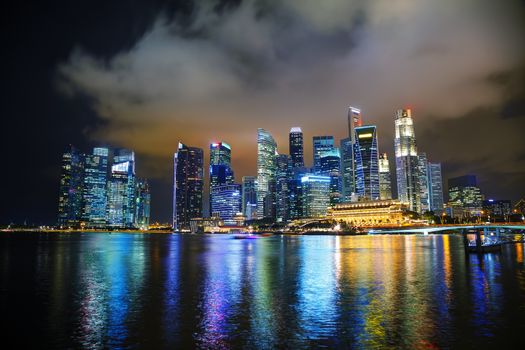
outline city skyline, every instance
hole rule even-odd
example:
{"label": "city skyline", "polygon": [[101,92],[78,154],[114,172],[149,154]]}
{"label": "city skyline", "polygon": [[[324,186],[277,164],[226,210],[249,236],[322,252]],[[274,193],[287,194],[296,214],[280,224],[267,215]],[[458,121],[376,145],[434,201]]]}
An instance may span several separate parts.
{"label": "city skyline", "polygon": [[386,152],[392,169],[395,158],[391,148],[395,134],[389,123],[394,109],[411,107],[415,115],[418,148],[426,152],[431,162],[442,162],[442,179],[476,173],[479,185],[488,197],[518,200],[525,192],[525,141],[522,136],[525,120],[523,80],[525,76],[524,5],[519,1],[400,2],[393,5],[383,1],[351,2],[334,0],[324,7],[312,1],[300,5],[298,1],[269,2],[257,1],[203,2],[137,1],[132,5],[114,0],[102,6],[98,2],[13,4],[3,30],[7,47],[2,112],[6,135],[2,140],[10,170],[2,173],[6,199],[0,211],[0,223],[50,223],[55,219],[61,152],[71,142],[81,149],[107,145],[133,149],[141,166],[137,175],[149,179],[154,221],[170,222],[171,159],[179,140],[205,150],[211,142],[225,140],[236,151],[232,161],[236,182],[256,171],[254,132],[259,126],[273,134],[280,153],[287,153],[288,133],[291,127],[302,127],[306,162],[311,163],[312,135],[333,135],[336,141],[348,136],[346,121],[348,104],[362,110],[366,123],[378,126],[379,152]]}

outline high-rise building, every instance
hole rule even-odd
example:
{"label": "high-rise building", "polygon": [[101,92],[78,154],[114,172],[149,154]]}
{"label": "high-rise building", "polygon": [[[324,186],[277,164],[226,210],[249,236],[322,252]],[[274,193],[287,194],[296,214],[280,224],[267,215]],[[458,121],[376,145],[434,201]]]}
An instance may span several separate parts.
{"label": "high-rise building", "polygon": [[146,179],[136,179],[135,198],[135,227],[143,230],[147,230],[149,226],[150,220],[150,208],[151,198],[149,189],[149,185]]}
{"label": "high-rise building", "polygon": [[433,163],[429,162],[428,165],[429,192],[429,196],[430,204],[429,202],[430,210],[433,211],[437,215],[441,215],[444,209],[443,189],[441,167],[441,163]]}
{"label": "high-rise building", "polygon": [[202,149],[195,147],[189,147],[179,142],[178,150],[174,157],[174,185],[173,208],[173,228],[179,230],[186,230],[190,229],[190,219],[202,217],[203,179],[203,153]]}
{"label": "high-rise building", "polygon": [[461,177],[451,178],[448,181],[449,205],[455,207],[459,207],[471,215],[478,215],[482,209],[483,196],[480,189],[477,185],[476,175],[466,175]]}
{"label": "high-rise building", "polygon": [[75,227],[79,226],[82,215],[82,209],[83,205],[82,200],[83,176],[84,168],[84,156],[74,146],[69,145],[67,150],[63,153],[62,160],[62,167],[60,183],[60,187],[58,211],[58,223],[60,226]]}
{"label": "high-rise building", "polygon": [[329,206],[330,178],[329,176],[316,175],[312,174],[308,174],[301,178],[302,185],[303,207],[303,217],[309,218],[318,217],[324,217],[326,214]]}
{"label": "high-rise building", "polygon": [[320,163],[321,154],[334,148],[334,140],[333,136],[313,136],[313,171],[315,174],[319,174],[321,170]]}
{"label": "high-rise building", "polygon": [[328,151],[322,153],[320,159],[320,174],[326,176],[330,176],[330,205],[334,205],[341,202],[342,198],[341,191],[341,157],[339,148],[333,148],[332,150]]}
{"label": "high-rise building", "polygon": [[224,165],[231,166],[231,146],[224,142],[218,142],[210,144],[210,165]]}
{"label": "high-rise building", "polygon": [[302,178],[309,172],[304,166],[299,168],[292,168],[288,182],[288,218],[291,220],[298,219],[304,217],[303,212],[303,205]]}
{"label": "high-rise building", "polygon": [[107,210],[108,226],[115,228],[130,228],[134,227],[135,221],[135,159],[133,151],[126,149],[117,149],[114,154],[108,186],[108,197]]}
{"label": "high-rise building", "polygon": [[300,167],[304,167],[303,142],[303,135],[302,131],[300,127],[292,127],[289,134],[289,151],[291,159],[291,166],[294,168]]}
{"label": "high-rise building", "polygon": [[254,176],[244,176],[242,179],[242,212],[246,218],[246,220],[251,220],[257,218],[257,178]]}
{"label": "high-rise building", "polygon": [[354,142],[355,131],[354,131],[356,127],[361,127],[362,125],[362,121],[361,110],[357,108],[350,106],[348,110],[348,120],[349,136]]}
{"label": "high-rise building", "polygon": [[108,148],[96,147],[91,154],[85,156],[84,176],[83,185],[83,200],[84,204],[83,215],[83,221],[87,227],[105,227],[107,224],[107,196],[108,180],[107,182],[109,149]]}
{"label": "high-rise building", "polygon": [[489,199],[483,201],[482,205],[485,215],[494,217],[496,219],[497,217],[504,218],[512,213],[512,208],[510,200],[499,200]]}
{"label": "high-rise building", "polygon": [[257,170],[257,214],[258,218],[274,217],[275,210],[274,206],[275,198],[275,194],[273,190],[275,189],[276,164],[277,146],[275,141],[269,132],[259,127],[258,132],[257,147],[258,145]]}
{"label": "high-rise building", "polygon": [[212,188],[213,198],[212,206],[210,210],[214,217],[218,216],[223,220],[226,225],[233,225],[236,223],[234,217],[241,212],[242,199],[241,192],[241,185],[237,184],[229,184],[227,185],[220,185]]}
{"label": "high-rise building", "polygon": [[288,222],[289,206],[289,195],[288,184],[291,174],[292,165],[291,162],[291,156],[283,154],[279,154],[276,158],[276,180],[275,178],[276,186],[275,196],[276,210],[275,208],[277,222]]}
{"label": "high-rise building", "polygon": [[395,118],[395,138],[394,142],[396,162],[396,172],[398,195],[399,201],[408,203],[409,210],[413,211],[420,212],[420,200],[419,177],[419,173],[418,169],[419,161],[417,150],[413,121],[410,109],[401,109],[396,111]]}
{"label": "high-rise building", "polygon": [[234,183],[234,174],[231,165],[231,146],[224,142],[210,143],[210,153],[209,186],[210,212],[213,205],[214,197],[213,199],[214,193],[213,188],[215,187]]}
{"label": "high-rise building", "polygon": [[387,200],[392,199],[391,178],[390,174],[389,161],[386,153],[382,153],[379,158],[379,184],[380,200]]}
{"label": "high-rise building", "polygon": [[354,161],[354,151],[353,147],[352,138],[345,138],[340,141],[341,163],[341,184],[342,202],[349,202],[352,197],[352,193],[355,193]]}
{"label": "high-rise building", "polygon": [[426,153],[418,153],[418,165],[419,179],[420,201],[420,212],[424,213],[430,210],[430,190],[429,175],[428,162],[427,158]]}
{"label": "high-rise building", "polygon": [[355,127],[355,141],[354,148],[355,152],[356,186],[356,192],[359,197],[371,200],[378,200],[380,195],[379,186],[379,174],[378,151],[377,133],[376,126],[368,125],[368,126]]}

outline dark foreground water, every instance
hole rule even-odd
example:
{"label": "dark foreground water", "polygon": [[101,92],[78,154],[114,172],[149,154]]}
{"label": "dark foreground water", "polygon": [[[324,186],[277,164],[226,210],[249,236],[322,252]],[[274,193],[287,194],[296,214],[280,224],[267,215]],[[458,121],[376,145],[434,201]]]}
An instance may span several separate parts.
{"label": "dark foreground water", "polygon": [[525,339],[525,276],[522,244],[504,246],[503,253],[465,256],[459,236],[360,236],[356,237],[312,236],[304,237],[280,236],[250,240],[234,240],[227,236],[161,235],[83,233],[53,234],[1,233],[0,238],[0,300],[3,344],[13,339],[20,349],[29,346],[41,348],[278,348],[470,348],[523,348]]}

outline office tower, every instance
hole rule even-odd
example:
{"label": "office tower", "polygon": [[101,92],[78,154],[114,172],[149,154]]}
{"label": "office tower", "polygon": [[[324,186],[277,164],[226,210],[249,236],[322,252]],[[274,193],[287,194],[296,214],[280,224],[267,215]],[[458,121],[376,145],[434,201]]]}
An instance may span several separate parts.
{"label": "office tower", "polygon": [[242,179],[242,212],[248,221],[256,218],[257,214],[257,178],[254,176],[244,176]]}
{"label": "office tower", "polygon": [[326,176],[330,176],[330,205],[334,205],[341,202],[341,178],[340,174],[341,164],[341,159],[340,150],[337,148],[333,148],[332,150],[322,153],[320,159],[320,174]]}
{"label": "office tower", "polygon": [[391,180],[389,164],[389,161],[386,153],[382,153],[379,158],[379,183],[380,199],[385,200],[392,199]]}
{"label": "office tower", "polygon": [[84,159],[83,155],[73,146],[69,145],[67,150],[63,153],[62,162],[58,211],[58,223],[60,226],[75,227],[79,226],[82,215],[82,193],[83,181]]}
{"label": "office tower", "polygon": [[359,197],[371,200],[378,200],[380,195],[379,186],[379,169],[378,156],[377,135],[376,126],[370,125],[368,126],[355,127],[355,141],[354,148],[355,152],[356,186],[356,192]]}
{"label": "office tower", "polygon": [[196,147],[190,147],[183,144],[179,143],[177,152],[174,156],[174,183],[173,206],[173,227],[177,230],[190,230],[190,219],[202,217],[203,179],[203,150]]}
{"label": "office tower", "polygon": [[210,144],[210,165],[224,165],[231,166],[231,149],[230,145],[224,142],[218,142]]}
{"label": "office tower", "polygon": [[430,185],[429,180],[428,161],[425,153],[418,153],[418,164],[420,199],[420,212],[424,213],[430,210]]}
{"label": "office tower", "polygon": [[467,213],[478,215],[482,207],[483,196],[480,189],[477,185],[476,175],[466,175],[449,179],[448,182],[449,204],[452,206],[463,208]]}
{"label": "office tower", "polygon": [[105,227],[107,224],[107,191],[108,185],[107,181],[109,148],[96,147],[91,154],[85,156],[84,176],[83,185],[83,200],[84,204],[83,217],[83,221],[87,227]]}
{"label": "office tower", "polygon": [[419,174],[418,169],[419,161],[417,153],[416,141],[412,117],[410,109],[401,109],[396,111],[395,118],[395,138],[394,142],[396,162],[396,172],[398,195],[400,201],[408,203],[410,210],[420,212],[420,203]]}
{"label": "office tower", "polygon": [[430,210],[432,211],[437,215],[441,215],[444,209],[443,190],[441,168],[441,163],[434,163],[428,162],[429,188],[429,196],[430,204],[429,202]]}
{"label": "office tower", "polygon": [[292,166],[291,156],[283,154],[279,154],[276,158],[276,176],[275,183],[276,187],[275,194],[275,200],[276,206],[275,210],[276,214],[276,222],[288,222],[289,206],[289,199],[288,182],[290,177]]}
{"label": "office tower", "polygon": [[135,227],[143,230],[147,230],[149,226],[150,220],[150,208],[151,198],[149,189],[149,185],[146,179],[136,179],[135,198]]}
{"label": "office tower", "polygon": [[241,192],[241,185],[237,184],[228,184],[226,185],[220,185],[212,188],[213,199],[211,210],[212,216],[221,218],[226,225],[234,225],[235,221],[234,219],[237,214],[241,212],[242,199]]}
{"label": "office tower", "polygon": [[324,217],[326,214],[329,206],[330,178],[329,176],[316,175],[312,174],[308,174],[301,178],[302,185],[303,207],[303,217],[309,218],[318,217]]}
{"label": "office tower", "polygon": [[211,190],[215,187],[234,183],[234,174],[231,165],[231,147],[225,142],[210,143],[210,164],[209,175],[210,179],[209,184],[209,194],[210,212],[213,205],[214,198],[213,197],[215,192]]}
{"label": "office tower", "polygon": [[294,168],[300,167],[304,167],[303,143],[303,135],[302,131],[300,127],[292,127],[289,134],[289,151],[291,159],[291,166]]}
{"label": "office tower", "polygon": [[135,165],[134,152],[126,149],[117,149],[114,155],[108,185],[108,212],[107,216],[108,222],[108,226],[115,228],[133,228],[135,221]]}
{"label": "office tower", "polygon": [[321,154],[334,148],[334,140],[333,136],[313,136],[313,171],[315,174],[319,174],[321,170],[320,169],[320,160]]}
{"label": "office tower", "polygon": [[275,194],[272,190],[275,189],[276,163],[277,146],[275,141],[269,132],[259,127],[258,131],[257,148],[258,146],[257,169],[257,217],[259,218],[274,217],[275,208],[273,206]]}
{"label": "office tower", "polygon": [[341,166],[341,186],[342,202],[348,202],[350,201],[355,190],[354,163],[354,151],[351,137],[340,140]]}
{"label": "office tower", "polygon": [[512,214],[512,208],[510,200],[499,200],[489,199],[483,201],[482,205],[484,214],[488,216],[492,216],[496,220],[499,216],[499,219],[506,219],[505,216]]}
{"label": "office tower", "polygon": [[298,168],[292,168],[290,174],[288,182],[288,218],[291,220],[298,219],[303,217],[303,200],[302,183],[301,179],[307,174],[309,173],[309,170],[304,167]]}
{"label": "office tower", "polygon": [[360,109],[350,106],[348,110],[348,122],[349,134],[349,138],[351,138],[352,142],[355,142],[355,128],[357,127],[361,127],[362,125],[362,118]]}

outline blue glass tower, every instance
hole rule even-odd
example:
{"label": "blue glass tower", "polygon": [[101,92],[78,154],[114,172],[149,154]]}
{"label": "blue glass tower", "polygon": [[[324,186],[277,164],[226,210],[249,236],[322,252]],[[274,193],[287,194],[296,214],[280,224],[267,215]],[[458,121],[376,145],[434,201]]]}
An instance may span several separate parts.
{"label": "blue glass tower", "polygon": [[67,150],[63,153],[62,160],[62,170],[60,182],[60,187],[58,211],[58,223],[60,226],[73,227],[79,227],[82,216],[82,194],[84,167],[84,156],[74,146],[69,145]]}
{"label": "blue glass tower", "polygon": [[115,228],[133,228],[135,224],[135,157],[133,151],[126,149],[117,149],[114,154],[109,183],[108,184],[108,226]]}
{"label": "blue glass tower", "polygon": [[144,230],[148,229],[150,221],[150,204],[151,200],[149,188],[149,185],[146,179],[136,179],[135,200],[135,227]]}
{"label": "blue glass tower", "polygon": [[84,172],[83,191],[84,204],[83,219],[87,227],[101,228],[107,226],[107,190],[108,186],[107,181],[109,148],[95,147],[91,155],[86,155]]}
{"label": "blue glass tower", "polygon": [[355,154],[356,176],[356,188],[358,196],[372,200],[377,200],[380,198],[379,175],[378,150],[377,143],[377,135],[376,126],[370,125],[368,126],[355,127],[355,142],[354,146]]}
{"label": "blue glass tower", "polygon": [[228,185],[221,185],[217,186],[212,189],[213,199],[211,211],[213,216],[219,216],[223,220],[226,225],[234,225],[235,221],[234,219],[236,215],[241,212],[242,199],[241,192],[241,185],[237,184],[230,184]]}
{"label": "blue glass tower", "polygon": [[333,136],[313,136],[313,172],[318,175],[321,171],[321,166],[320,162],[321,156],[324,152],[332,150],[334,147],[334,140]]}
{"label": "blue glass tower", "polygon": [[332,150],[322,153],[320,159],[320,174],[326,176],[330,176],[330,206],[341,202],[341,161],[340,150],[337,148],[333,148]]}

